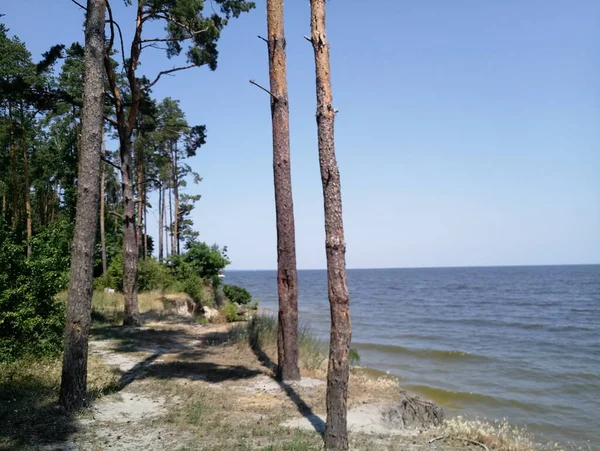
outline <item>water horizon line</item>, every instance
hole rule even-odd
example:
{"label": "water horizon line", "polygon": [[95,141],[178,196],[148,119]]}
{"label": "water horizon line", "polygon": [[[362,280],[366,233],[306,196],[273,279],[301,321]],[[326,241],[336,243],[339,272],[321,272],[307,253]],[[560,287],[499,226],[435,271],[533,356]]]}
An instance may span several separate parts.
{"label": "water horizon line", "polygon": [[[544,267],[581,266],[600,266],[600,262],[596,263],[563,263],[541,264],[517,264],[495,265],[460,265],[438,266],[406,266],[402,267],[398,266],[380,267],[347,267],[346,269],[351,271],[362,270],[406,270],[429,269],[465,269],[494,268],[521,268]],[[225,269],[224,272],[268,272],[277,271],[277,268],[236,268],[232,269]],[[327,267],[320,267],[318,268],[298,268],[297,271],[326,271]]]}

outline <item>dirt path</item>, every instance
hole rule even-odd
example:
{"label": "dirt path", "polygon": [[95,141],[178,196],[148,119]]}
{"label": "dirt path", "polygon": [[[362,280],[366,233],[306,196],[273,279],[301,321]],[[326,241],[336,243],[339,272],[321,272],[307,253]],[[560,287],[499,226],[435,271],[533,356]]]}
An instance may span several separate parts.
{"label": "dirt path", "polygon": [[[246,343],[230,343],[227,325],[200,326],[192,323],[184,324],[164,321],[151,323],[141,329],[125,329],[118,327],[95,328],[89,351],[100,357],[119,374],[118,390],[97,400],[92,407],[76,418],[76,431],[64,444],[46,449],[79,450],[238,450],[302,450],[321,449],[320,432],[324,431],[324,413],[325,375],[322,369],[303,371],[303,380],[293,384],[281,384],[272,379],[272,370],[268,362],[269,349],[260,360]],[[385,450],[456,450],[476,448],[446,441],[428,444],[436,432],[405,428],[385,417],[384,410],[401,399],[396,381],[388,378],[376,379],[356,372],[351,376],[348,418],[352,449]]]}

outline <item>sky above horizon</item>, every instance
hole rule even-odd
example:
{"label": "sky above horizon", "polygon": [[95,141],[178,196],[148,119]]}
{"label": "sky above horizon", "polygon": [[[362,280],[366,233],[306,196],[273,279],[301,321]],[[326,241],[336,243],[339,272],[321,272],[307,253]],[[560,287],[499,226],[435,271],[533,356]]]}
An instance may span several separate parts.
{"label": "sky above horizon", "polygon": [[[535,0],[483,2],[473,0],[409,2],[379,0],[377,10],[367,10],[365,1],[328,1],[328,36],[331,46],[333,93],[336,108],[336,149],[341,175],[348,268],[359,268],[600,263],[600,52],[600,1]],[[266,34],[265,1],[258,0],[256,9],[229,23],[219,43],[219,69],[197,68],[166,77],[152,89],[156,98],[178,98],[190,124],[207,124],[208,142],[189,163],[204,179],[199,185],[188,185],[188,193],[203,195],[192,215],[201,240],[227,246],[233,269],[268,269],[276,267],[275,211],[273,190],[271,124],[268,95],[248,83],[251,78],[268,87],[268,64],[265,44],[255,36]],[[310,33],[309,1],[286,1],[286,25],[292,164],[298,268],[325,268],[323,209],[316,136],[313,48],[302,37]],[[29,0],[0,3],[1,20],[26,43],[36,61],[52,44],[83,41],[81,10],[70,1]],[[150,77],[177,64],[155,49],[144,50],[140,72]],[[135,11],[118,0],[111,4],[128,40],[131,33]],[[157,212],[149,212],[149,232],[156,236]]]}

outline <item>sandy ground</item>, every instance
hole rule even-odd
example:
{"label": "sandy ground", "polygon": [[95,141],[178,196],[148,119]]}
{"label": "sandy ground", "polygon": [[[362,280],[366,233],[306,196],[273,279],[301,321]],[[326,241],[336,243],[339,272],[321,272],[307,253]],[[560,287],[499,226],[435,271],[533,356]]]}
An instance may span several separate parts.
{"label": "sandy ground", "polygon": [[[228,325],[199,326],[189,321],[186,325],[170,322],[155,322],[136,330],[108,327],[95,330],[89,352],[99,356],[120,375],[120,390],[99,399],[75,419],[76,431],[66,442],[42,447],[47,450],[164,450],[295,449],[321,449],[321,434],[325,424],[325,375],[322,369],[303,372],[303,380],[290,384],[282,384],[274,380],[270,365],[260,360],[247,345],[227,343]],[[351,375],[348,420],[352,449],[385,450],[478,450],[476,446],[445,440],[429,443],[437,432],[404,428],[385,419],[384,411],[400,398],[397,383],[389,379],[376,379],[358,373]]]}

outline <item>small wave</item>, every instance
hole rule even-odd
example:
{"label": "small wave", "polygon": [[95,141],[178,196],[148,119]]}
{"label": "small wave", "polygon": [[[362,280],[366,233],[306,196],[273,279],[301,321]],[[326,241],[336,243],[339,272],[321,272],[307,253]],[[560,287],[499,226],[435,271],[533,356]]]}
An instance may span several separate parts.
{"label": "small wave", "polygon": [[544,411],[544,409],[534,404],[520,402],[512,399],[496,398],[492,396],[478,393],[453,391],[422,385],[402,385],[405,389],[419,393],[436,402],[444,406],[457,409],[464,408],[466,405],[479,404],[494,408],[503,407],[509,407],[518,408],[530,412],[537,412]]}
{"label": "small wave", "polygon": [[492,360],[490,357],[470,353],[461,351],[453,350],[423,349],[408,348],[400,346],[369,343],[352,343],[359,349],[376,351],[393,354],[412,356],[422,358],[444,361],[469,360],[487,361]]}

